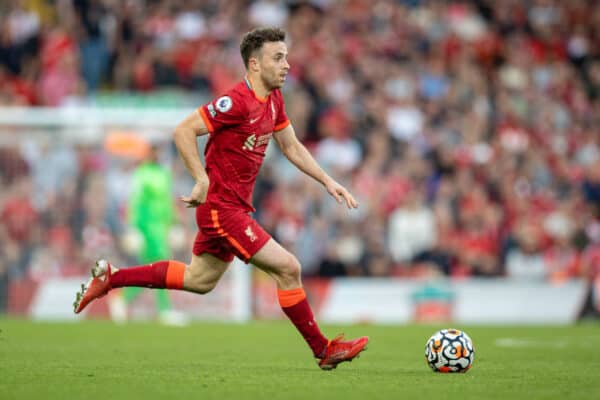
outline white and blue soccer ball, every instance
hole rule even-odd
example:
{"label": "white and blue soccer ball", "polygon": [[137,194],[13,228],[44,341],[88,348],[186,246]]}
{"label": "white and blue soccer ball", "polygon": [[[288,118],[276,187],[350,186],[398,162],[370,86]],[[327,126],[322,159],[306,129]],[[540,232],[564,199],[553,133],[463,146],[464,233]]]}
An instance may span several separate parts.
{"label": "white and blue soccer ball", "polygon": [[427,341],[425,351],[426,361],[433,371],[445,373],[456,372],[466,372],[471,368],[474,358],[474,349],[472,340],[465,332],[455,329],[444,329],[437,332]]}

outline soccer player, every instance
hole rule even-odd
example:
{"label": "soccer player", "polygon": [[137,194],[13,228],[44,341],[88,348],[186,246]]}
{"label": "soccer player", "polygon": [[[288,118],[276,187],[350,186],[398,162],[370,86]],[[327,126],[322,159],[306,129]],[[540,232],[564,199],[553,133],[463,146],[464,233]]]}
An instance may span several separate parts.
{"label": "soccer player", "polygon": [[[196,208],[197,235],[193,247],[192,261],[187,265],[178,261],[166,260],[136,267],[117,269],[105,260],[99,260],[92,270],[92,277],[77,295],[74,304],[74,313],[79,313],[93,300],[103,296],[113,288],[133,286],[182,290],[205,294],[213,289],[235,256],[262,269],[276,281],[280,306],[310,347],[321,369],[328,370],[336,368],[339,363],[353,360],[368,344],[368,336],[346,341],[341,335],[330,341],[321,332],[315,320],[301,283],[301,267],[297,258],[282,247],[248,214],[255,211],[251,203],[253,188],[269,142],[272,136],[286,157],[299,169],[322,184],[338,203],[345,203],[349,210],[359,205],[349,191],[325,173],[303,145],[299,142],[287,117],[281,92],[289,68],[284,31],[278,28],[254,29],[243,37],[240,49],[247,73],[244,79],[224,95],[198,109],[179,124],[174,133],[174,140],[179,153],[189,172],[196,182],[190,195],[180,198],[189,207]],[[206,168],[202,165],[195,137],[210,134],[205,150]]]}
{"label": "soccer player", "polygon": [[[172,180],[170,170],[159,163],[159,148],[154,145],[149,147],[141,162],[133,172],[128,208],[128,216],[130,224],[140,233],[143,239],[137,262],[149,263],[155,260],[165,259],[169,257],[171,252],[168,240],[169,229],[173,225],[175,212],[172,197]],[[154,292],[160,322],[171,325],[183,325],[187,322],[185,315],[172,309],[172,305],[167,290],[159,289]],[[144,288],[130,286],[124,288],[120,300],[123,301],[125,307],[133,301]]]}

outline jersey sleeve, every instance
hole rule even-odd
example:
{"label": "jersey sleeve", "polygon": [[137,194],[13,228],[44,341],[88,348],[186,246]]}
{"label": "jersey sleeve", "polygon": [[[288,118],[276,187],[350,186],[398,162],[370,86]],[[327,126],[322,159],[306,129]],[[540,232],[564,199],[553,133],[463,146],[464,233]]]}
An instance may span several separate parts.
{"label": "jersey sleeve", "polygon": [[278,109],[277,115],[275,123],[274,132],[279,131],[287,127],[290,123],[285,110],[285,106],[282,94],[278,89],[276,98],[275,96],[276,106]]}
{"label": "jersey sleeve", "polygon": [[230,126],[234,126],[243,122],[247,117],[246,106],[243,100],[234,92],[230,92],[198,108],[198,112],[202,118],[210,133],[214,133],[218,132],[224,128]]}

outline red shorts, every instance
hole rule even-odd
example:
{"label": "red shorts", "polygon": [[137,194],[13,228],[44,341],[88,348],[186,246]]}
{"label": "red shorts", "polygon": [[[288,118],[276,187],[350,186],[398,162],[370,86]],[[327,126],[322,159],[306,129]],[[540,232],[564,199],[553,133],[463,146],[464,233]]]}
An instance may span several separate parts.
{"label": "red shorts", "polygon": [[250,258],[256,254],[267,242],[271,237],[248,213],[238,209],[218,206],[206,203],[196,208],[196,220],[198,228],[198,232],[194,242],[193,253],[198,256],[204,253],[208,253],[226,262],[231,262],[235,255],[247,264]]}

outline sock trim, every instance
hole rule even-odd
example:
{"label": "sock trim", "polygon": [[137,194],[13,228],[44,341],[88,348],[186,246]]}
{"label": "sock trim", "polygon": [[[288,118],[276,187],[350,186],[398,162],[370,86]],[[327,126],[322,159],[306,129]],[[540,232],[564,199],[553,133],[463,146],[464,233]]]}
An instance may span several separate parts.
{"label": "sock trim", "polygon": [[279,289],[277,291],[279,303],[282,308],[291,307],[299,303],[307,297],[303,288],[303,286],[299,288],[292,289],[286,290]]}
{"label": "sock trim", "polygon": [[166,276],[165,281],[165,287],[169,289],[182,289],[184,281],[184,274],[186,266],[183,262],[175,261],[170,260],[168,263]]}

